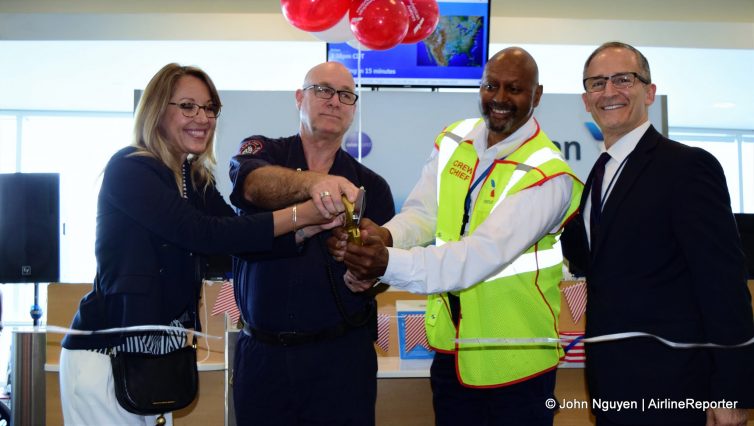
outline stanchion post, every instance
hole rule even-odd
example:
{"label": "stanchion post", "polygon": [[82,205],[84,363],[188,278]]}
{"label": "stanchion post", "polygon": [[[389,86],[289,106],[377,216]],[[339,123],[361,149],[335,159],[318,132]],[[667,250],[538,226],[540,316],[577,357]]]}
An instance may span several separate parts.
{"label": "stanchion post", "polygon": [[44,369],[46,344],[46,334],[38,331],[35,326],[34,331],[14,331],[13,336],[11,410],[11,426],[32,425],[45,425],[45,373]]}
{"label": "stanchion post", "polygon": [[226,324],[225,339],[225,421],[224,426],[236,426],[236,424],[232,386],[234,360],[236,344],[238,337],[239,330],[227,330],[227,326]]}

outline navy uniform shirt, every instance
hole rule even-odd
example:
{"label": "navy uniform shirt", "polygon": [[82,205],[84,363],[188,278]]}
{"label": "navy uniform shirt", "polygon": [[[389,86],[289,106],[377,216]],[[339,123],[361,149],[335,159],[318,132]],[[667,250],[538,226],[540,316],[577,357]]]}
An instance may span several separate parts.
{"label": "navy uniform shirt", "polygon": [[[364,293],[353,293],[344,284],[345,264],[334,260],[327,250],[326,241],[332,232],[324,231],[307,240],[293,252],[276,251],[271,254],[246,256],[234,260],[234,275],[237,299],[243,318],[251,327],[268,332],[294,331],[299,332],[315,332],[334,327],[344,322],[341,311],[352,317],[367,311],[374,297]],[[276,165],[294,169],[308,170],[300,136],[296,135],[288,138],[272,139],[261,136],[253,136],[242,141],[237,155],[231,160],[230,175],[233,186],[231,201],[239,210],[240,214],[253,214],[264,210],[250,204],[243,196],[244,181],[247,175],[256,168],[268,165]],[[361,164],[342,149],[337,152],[329,174],[343,176],[359,187],[363,186],[366,191],[366,204],[364,216],[381,225],[388,221],[395,213],[393,198],[387,182],[380,176]]]}

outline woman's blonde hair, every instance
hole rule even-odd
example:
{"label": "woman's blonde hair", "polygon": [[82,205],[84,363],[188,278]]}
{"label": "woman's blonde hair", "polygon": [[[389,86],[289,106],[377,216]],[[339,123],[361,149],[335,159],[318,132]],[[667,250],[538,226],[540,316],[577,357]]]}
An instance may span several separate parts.
{"label": "woman's blonde hair", "polygon": [[[139,150],[133,155],[144,155],[153,157],[159,160],[172,170],[175,177],[177,186],[180,192],[183,184],[181,157],[174,146],[161,135],[159,128],[160,123],[173,94],[179,79],[184,76],[193,76],[204,82],[209,90],[212,104],[221,105],[219,95],[210,77],[199,68],[171,63],[164,66],[150,81],[141,96],[135,115],[133,146]],[[213,170],[216,164],[214,153],[214,128],[209,136],[209,140],[206,151],[197,156],[191,156],[191,173],[194,189],[205,189],[214,182]]]}

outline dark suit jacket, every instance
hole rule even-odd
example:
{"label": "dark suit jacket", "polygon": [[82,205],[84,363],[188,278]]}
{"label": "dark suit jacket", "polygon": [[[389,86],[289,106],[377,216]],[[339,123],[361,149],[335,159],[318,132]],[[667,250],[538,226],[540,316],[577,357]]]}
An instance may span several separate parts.
{"label": "dark suit jacket", "polygon": [[[96,242],[97,273],[93,290],[83,298],[72,324],[74,329],[92,330],[139,325],[166,325],[185,312],[192,312],[196,304],[201,276],[197,256],[271,250],[286,243],[295,253],[294,237],[273,239],[273,221],[270,212],[239,218],[212,185],[204,191],[194,189],[189,181],[187,187],[188,199],[182,198],[171,170],[154,158],[143,156],[131,156],[135,148],[127,147],[115,154],[106,167],[98,199]],[[122,343],[124,335],[67,336],[61,344],[67,349],[85,349],[111,347]]]}
{"label": "dark suit jacket", "polygon": [[[601,228],[591,250],[587,243],[582,214],[570,222],[562,236],[565,258],[586,271],[588,292],[586,337],[633,331],[652,333],[677,342],[710,342],[729,345],[743,342],[754,336],[754,323],[744,264],[744,259],[733,216],[723,170],[715,158],[704,150],[689,147],[665,138],[650,126],[631,154],[603,208]],[[639,410],[615,410],[594,412],[616,422],[665,424],[704,418],[704,410],[665,410],[647,409],[650,402],[693,398],[698,401],[738,401],[737,408],[754,406],[754,346],[743,349],[673,349],[649,338],[635,338],[613,342],[587,344],[586,374],[591,397],[609,401],[637,401]],[[581,202],[581,212],[593,180],[590,174]]]}

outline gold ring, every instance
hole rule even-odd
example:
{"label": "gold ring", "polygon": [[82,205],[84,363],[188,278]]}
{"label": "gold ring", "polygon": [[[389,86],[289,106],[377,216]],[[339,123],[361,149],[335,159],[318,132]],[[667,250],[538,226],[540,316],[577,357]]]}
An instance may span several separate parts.
{"label": "gold ring", "polygon": [[328,197],[332,195],[327,191],[324,191],[320,193],[320,198]]}

